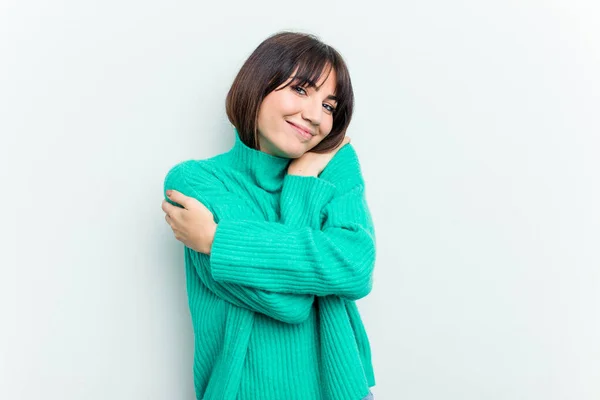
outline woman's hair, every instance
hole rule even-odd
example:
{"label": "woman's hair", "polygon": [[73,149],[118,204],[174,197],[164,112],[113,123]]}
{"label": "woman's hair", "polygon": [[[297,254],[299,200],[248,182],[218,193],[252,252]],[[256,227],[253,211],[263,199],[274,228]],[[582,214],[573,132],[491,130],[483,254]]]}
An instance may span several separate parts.
{"label": "woman's hair", "polygon": [[258,126],[257,122],[259,108],[264,98],[294,75],[293,79],[283,87],[289,86],[293,82],[301,86],[315,84],[323,73],[327,76],[332,68],[336,73],[336,89],[337,105],[333,115],[333,124],[330,133],[316,146],[311,151],[319,153],[327,152],[341,143],[351,120],[354,106],[354,96],[349,72],[341,55],[332,47],[323,43],[315,35],[291,32],[279,32],[269,37],[258,46],[245,62],[238,73],[228,93],[226,100],[226,111],[229,121],[235,126],[242,141],[249,147],[258,149]]}

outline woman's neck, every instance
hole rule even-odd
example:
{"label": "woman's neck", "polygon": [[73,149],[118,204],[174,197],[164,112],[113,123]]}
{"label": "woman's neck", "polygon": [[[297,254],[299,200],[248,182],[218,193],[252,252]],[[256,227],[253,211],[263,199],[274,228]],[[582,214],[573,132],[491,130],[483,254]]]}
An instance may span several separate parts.
{"label": "woman's neck", "polygon": [[256,185],[269,192],[275,192],[280,190],[285,176],[287,173],[287,168],[291,160],[288,158],[277,157],[266,152],[248,147],[241,139],[237,130],[234,127],[235,137],[235,142],[233,148],[228,152],[233,168],[234,168],[250,178]]}

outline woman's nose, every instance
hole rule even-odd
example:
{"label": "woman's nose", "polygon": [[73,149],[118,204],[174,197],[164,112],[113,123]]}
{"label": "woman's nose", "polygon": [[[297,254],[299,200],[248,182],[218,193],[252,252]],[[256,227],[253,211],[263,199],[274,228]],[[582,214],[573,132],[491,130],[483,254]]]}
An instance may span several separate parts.
{"label": "woman's nose", "polygon": [[308,121],[310,121],[312,125],[318,126],[320,123],[322,115],[322,110],[321,103],[316,101],[310,101],[306,103],[302,113],[303,118]]}

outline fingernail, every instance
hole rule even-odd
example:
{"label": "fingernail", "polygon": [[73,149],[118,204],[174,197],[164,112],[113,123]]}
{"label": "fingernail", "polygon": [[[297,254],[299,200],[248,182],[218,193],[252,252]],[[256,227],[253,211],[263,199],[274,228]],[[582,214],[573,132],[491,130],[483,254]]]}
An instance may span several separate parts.
{"label": "fingernail", "polygon": [[171,190],[167,190],[166,194],[167,194],[168,197],[170,197],[172,193],[172,191]]}

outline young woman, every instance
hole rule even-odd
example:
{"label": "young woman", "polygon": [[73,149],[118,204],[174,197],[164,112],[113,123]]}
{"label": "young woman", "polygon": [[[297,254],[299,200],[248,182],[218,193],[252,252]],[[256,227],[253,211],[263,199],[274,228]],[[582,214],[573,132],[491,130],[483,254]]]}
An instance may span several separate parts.
{"label": "young woman", "polygon": [[197,399],[212,400],[321,400],[357,400],[373,398],[369,388],[375,385],[369,342],[355,302],[371,292],[375,253],[375,234],[365,195],[365,187],[357,155],[345,134],[352,116],[354,100],[351,82],[345,62],[337,51],[311,35],[281,31],[262,42],[245,62],[234,81],[226,100],[227,115],[234,127],[235,143],[231,151],[203,160],[190,160],[177,164],[167,173],[164,186],[166,199],[161,206],[177,239],[184,243],[188,295],[195,337],[194,378]]}

